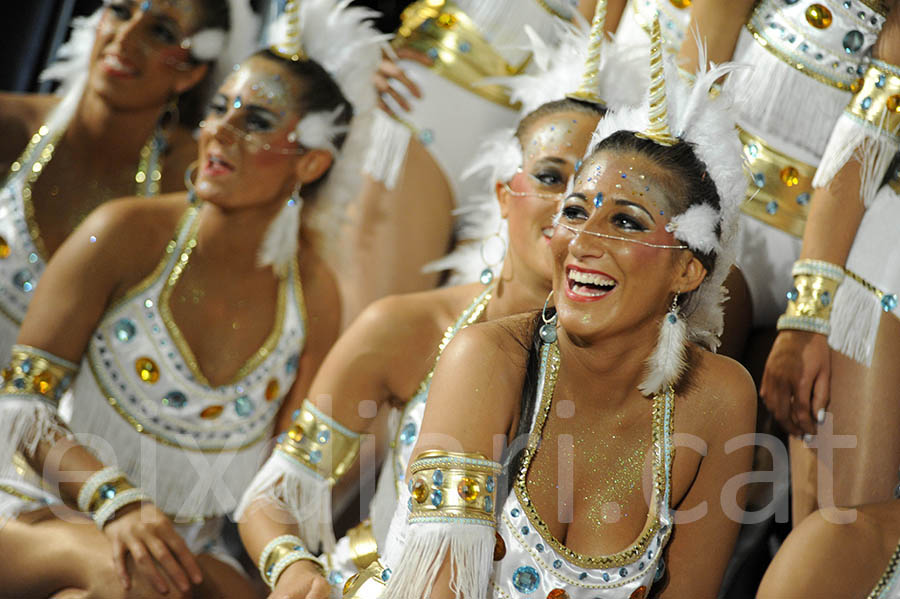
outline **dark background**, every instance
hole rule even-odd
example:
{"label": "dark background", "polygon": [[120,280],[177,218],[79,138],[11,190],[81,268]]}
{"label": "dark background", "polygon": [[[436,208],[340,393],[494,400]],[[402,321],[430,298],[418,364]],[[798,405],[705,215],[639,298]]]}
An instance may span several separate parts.
{"label": "dark background", "polygon": [[[0,62],[0,90],[24,92],[50,91],[51,85],[37,83],[38,75],[68,36],[69,24],[74,16],[89,15],[100,6],[102,0],[2,0],[0,11],[0,46],[4,60]],[[383,31],[394,31],[399,23],[399,14],[410,0],[357,0],[352,4],[372,7],[384,15],[376,24]],[[250,0],[255,11],[260,13],[272,2],[283,4],[284,0]]]}

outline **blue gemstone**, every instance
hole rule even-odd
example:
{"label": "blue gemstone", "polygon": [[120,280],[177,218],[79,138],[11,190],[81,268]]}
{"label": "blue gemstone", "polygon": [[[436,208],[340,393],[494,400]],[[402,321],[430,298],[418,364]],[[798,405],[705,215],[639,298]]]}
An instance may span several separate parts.
{"label": "blue gemstone", "polygon": [[769,215],[773,215],[777,213],[778,209],[778,203],[774,200],[770,200],[766,205],[765,210]]}
{"label": "blue gemstone", "polygon": [[300,414],[300,410],[298,409],[296,409],[292,414],[292,420],[295,421],[297,420]]}
{"label": "blue gemstone", "polygon": [[464,41],[459,44],[459,50],[464,53],[467,53],[471,51],[471,45],[467,42]]}
{"label": "blue gemstone", "polygon": [[788,5],[792,5],[798,2],[798,0],[785,0],[785,4]]}
{"label": "blue gemstone", "polygon": [[283,443],[286,438],[286,433],[281,433],[277,436],[276,441],[278,443]]}
{"label": "blue gemstone", "polygon": [[881,299],[882,308],[884,312],[891,312],[897,307],[898,303],[898,298],[897,294],[885,294]]}
{"label": "blue gemstone", "polygon": [[537,551],[542,552],[543,552],[545,548],[543,544],[542,543],[538,543],[536,546]]}
{"label": "blue gemstone", "polygon": [[317,434],[317,440],[320,444],[324,444],[328,442],[330,438],[330,431],[326,429],[322,429]]}
{"label": "blue gemstone", "polygon": [[39,260],[39,256],[36,253],[32,252],[28,254],[28,261],[30,264],[34,264]]}
{"label": "blue gemstone", "polygon": [[22,269],[15,273],[13,277],[13,282],[15,286],[20,287],[23,291],[28,292],[32,291],[34,286],[32,272],[28,269]]}
{"label": "blue gemstone", "polygon": [[575,169],[576,171],[580,170],[581,166],[582,166],[583,162],[582,160],[578,160],[575,164]]}
{"label": "blue gemstone", "polygon": [[240,96],[237,96],[234,101],[232,106],[236,109],[238,109],[242,107],[242,100]]}
{"label": "blue gemstone", "polygon": [[344,581],[344,577],[342,573],[338,571],[334,570],[329,573],[328,580],[330,585],[341,585]]}
{"label": "blue gemstone", "polygon": [[594,196],[593,201],[594,206],[598,208],[602,206],[604,201],[604,196],[602,192],[599,192]]}
{"label": "blue gemstone", "polygon": [[425,129],[420,132],[418,136],[420,141],[423,145],[427,145],[431,144],[434,140],[434,132],[430,129]]}
{"label": "blue gemstone", "polygon": [[480,280],[482,284],[486,285],[490,284],[493,280],[494,274],[491,268],[487,267],[481,272],[480,276]]}
{"label": "blue gemstone", "polygon": [[517,517],[520,515],[520,511],[516,508],[513,508],[510,513],[512,517],[516,518]]}
{"label": "blue gemstone", "polygon": [[790,301],[796,301],[799,296],[799,292],[797,288],[796,287],[792,287],[786,294],[786,298]]}
{"label": "blue gemstone", "polygon": [[638,568],[640,569],[638,570],[643,570],[645,566],[644,562],[640,562]]}
{"label": "blue gemstone", "polygon": [[434,507],[439,507],[442,503],[443,498],[441,489],[436,488],[432,490],[430,498],[431,498],[431,502]]}
{"label": "blue gemstone", "polygon": [[759,188],[764,188],[766,181],[766,176],[762,173],[757,173],[753,175],[753,181],[755,185]]}
{"label": "blue gemstone", "polygon": [[438,51],[434,48],[429,48],[426,53],[428,57],[434,60],[438,58]]}
{"label": "blue gemstone", "polygon": [[862,47],[864,40],[863,34],[856,30],[851,30],[843,37],[843,46],[846,53],[851,54],[856,53]]}
{"label": "blue gemstone", "polygon": [[831,302],[831,293],[828,291],[824,291],[820,296],[820,302],[823,306],[827,307]]}
{"label": "blue gemstone", "polygon": [[409,512],[410,511],[412,511],[413,507],[412,501],[412,497],[408,499],[408,504],[407,504]]}
{"label": "blue gemstone", "polygon": [[492,513],[493,511],[493,503],[492,498],[488,496],[489,497],[485,497],[484,502],[484,510],[487,512]]}
{"label": "blue gemstone", "polygon": [[433,473],[432,478],[433,484],[437,486],[442,485],[443,481],[443,474],[440,469],[436,469]]}
{"label": "blue gemstone", "polygon": [[234,404],[236,413],[242,417],[250,416],[254,411],[254,406],[250,398],[246,395],[242,395],[237,398]]}
{"label": "blue gemstone", "polygon": [[807,191],[798,195],[796,199],[797,204],[804,206],[808,206],[811,196]]}
{"label": "blue gemstone", "polygon": [[114,486],[109,483],[104,483],[99,489],[99,493],[102,498],[107,500],[112,499],[116,496],[116,490]]}
{"label": "blue gemstone", "polygon": [[512,581],[515,588],[522,593],[532,593],[537,589],[540,583],[540,577],[538,573],[533,567],[528,566],[524,566],[518,568],[513,574]]}
{"label": "blue gemstone", "polygon": [[30,372],[32,368],[32,363],[30,358],[28,358],[22,362],[21,367],[22,372],[26,374],[30,373]]}
{"label": "blue gemstone", "polygon": [[858,18],[864,20],[866,16],[866,13],[863,11],[859,11],[857,14]]}
{"label": "blue gemstone", "polygon": [[521,532],[523,536],[526,536],[530,534],[530,530],[527,526],[523,526],[521,529]]}
{"label": "blue gemstone", "polygon": [[619,575],[622,577],[626,577],[628,574],[628,572],[626,568],[621,568],[619,571]]}
{"label": "blue gemstone", "polygon": [[579,575],[579,579],[581,580],[585,580],[587,577],[588,576],[587,573],[583,572]]}
{"label": "blue gemstone", "polygon": [[872,99],[871,97],[867,97],[862,100],[861,105],[864,110],[866,110],[870,108],[872,104]]}
{"label": "blue gemstone", "polygon": [[553,564],[552,564],[555,569],[559,569],[560,568],[562,564],[561,560],[557,560],[554,560]]}
{"label": "blue gemstone", "polygon": [[381,578],[384,582],[388,581],[390,577],[392,572],[390,568],[386,568],[382,571]]}
{"label": "blue gemstone", "polygon": [[849,9],[851,8],[851,4],[850,0],[845,0],[843,3],[843,7],[847,9]]}
{"label": "blue gemstone", "polygon": [[758,156],[759,150],[759,146],[755,143],[749,143],[747,146],[747,152],[751,157],[755,157]]}
{"label": "blue gemstone", "polygon": [[405,445],[411,445],[415,441],[417,434],[417,425],[413,422],[409,422],[402,428],[399,437],[401,443]]}
{"label": "blue gemstone", "polygon": [[176,390],[168,393],[163,397],[162,402],[164,406],[182,409],[187,403],[187,399],[184,393]]}
{"label": "blue gemstone", "polygon": [[601,576],[605,582],[609,582],[610,580],[610,576],[608,573],[604,572]]}
{"label": "blue gemstone", "polygon": [[659,581],[663,577],[665,570],[665,565],[664,558],[660,557],[658,566],[656,572],[654,576],[654,582]]}
{"label": "blue gemstone", "polygon": [[150,10],[151,6],[151,4],[150,0],[144,0],[140,5],[140,9],[142,12],[146,12]]}
{"label": "blue gemstone", "polygon": [[314,464],[318,464],[322,459],[322,454],[320,450],[316,449],[309,452],[309,458],[310,462]]}
{"label": "blue gemstone", "polygon": [[270,578],[273,572],[274,565],[267,568],[266,572],[266,576]]}
{"label": "blue gemstone", "polygon": [[674,324],[677,323],[677,317],[674,313],[670,313],[667,315],[667,319],[670,324]]}
{"label": "blue gemstone", "polygon": [[486,478],[485,488],[488,493],[492,493],[494,491],[495,485],[494,476],[490,475]]}
{"label": "blue gemstone", "polygon": [[876,87],[880,89],[885,87],[886,82],[886,77],[884,74],[880,74],[876,83]]}
{"label": "blue gemstone", "polygon": [[294,354],[287,359],[285,366],[285,370],[288,375],[296,373],[299,367],[299,354]]}

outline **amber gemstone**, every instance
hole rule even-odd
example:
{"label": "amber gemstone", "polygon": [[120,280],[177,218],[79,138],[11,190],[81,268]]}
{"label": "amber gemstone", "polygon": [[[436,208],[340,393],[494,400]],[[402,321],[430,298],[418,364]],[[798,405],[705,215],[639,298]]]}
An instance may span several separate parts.
{"label": "amber gemstone", "polygon": [[288,431],[288,436],[292,441],[296,442],[300,442],[303,437],[303,433],[301,429],[296,426],[292,426]]}
{"label": "amber gemstone", "polygon": [[343,587],[343,594],[346,594],[353,585],[360,575],[358,574],[354,574],[348,578]]}
{"label": "amber gemstone", "polygon": [[502,536],[499,533],[495,532],[495,544],[493,556],[493,560],[496,561],[502,560],[506,554],[506,546]]}
{"label": "amber gemstone", "polygon": [[900,112],[900,95],[892,95],[887,99],[886,103],[886,107],[892,112]]}
{"label": "amber gemstone", "polygon": [[54,382],[54,377],[50,372],[46,371],[34,375],[34,387],[37,392],[41,394],[47,394],[51,389]]}
{"label": "amber gemstone", "polygon": [[647,587],[642,585],[633,591],[629,599],[645,599],[647,596]]}
{"label": "amber gemstone", "polygon": [[819,29],[824,29],[829,27],[833,21],[833,17],[831,11],[824,5],[816,3],[809,6],[805,13],[806,18],[810,25]]}
{"label": "amber gemstone", "polygon": [[10,247],[8,243],[4,237],[0,236],[0,259],[5,259],[10,255],[11,251]]}
{"label": "amber gemstone", "polygon": [[455,25],[457,21],[457,19],[453,14],[443,13],[438,17],[437,22],[439,26],[449,29]]}
{"label": "amber gemstone", "polygon": [[205,408],[200,414],[201,418],[210,420],[219,417],[222,413],[225,408],[221,405],[215,405]]}
{"label": "amber gemstone", "polygon": [[864,84],[864,78],[860,78],[851,84],[850,88],[851,92],[855,93],[857,92],[861,89]]}
{"label": "amber gemstone", "polygon": [[467,502],[472,502],[479,496],[479,486],[476,481],[467,477],[463,477],[458,484],[457,489],[459,496]]}
{"label": "amber gemstone", "polygon": [[424,503],[428,496],[428,486],[422,478],[415,478],[411,491],[412,497],[419,503]]}
{"label": "amber gemstone", "polygon": [[155,362],[151,359],[147,357],[141,357],[136,360],[135,365],[137,373],[142,381],[152,384],[158,382],[160,375],[159,370]]}
{"label": "amber gemstone", "polygon": [[691,3],[691,0],[670,0],[671,4],[677,8],[682,9],[690,7]]}
{"label": "amber gemstone", "polygon": [[278,397],[280,389],[280,385],[277,379],[271,379],[268,383],[265,390],[265,396],[266,400],[271,402]]}
{"label": "amber gemstone", "polygon": [[547,596],[547,599],[569,599],[568,593],[564,589],[558,588],[550,591]]}
{"label": "amber gemstone", "polygon": [[799,172],[795,167],[791,166],[787,166],[781,170],[780,175],[782,181],[786,186],[790,187],[795,186],[799,184]]}

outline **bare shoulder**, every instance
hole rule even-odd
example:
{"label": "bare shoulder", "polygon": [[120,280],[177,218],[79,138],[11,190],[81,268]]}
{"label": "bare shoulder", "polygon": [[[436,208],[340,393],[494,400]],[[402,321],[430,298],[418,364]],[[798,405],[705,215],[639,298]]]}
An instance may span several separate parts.
{"label": "bare shoulder", "polygon": [[0,171],[5,171],[12,162],[21,154],[31,137],[43,123],[52,108],[59,102],[59,98],[53,95],[0,92],[0,130],[4,131],[0,139]]}
{"label": "bare shoulder", "polygon": [[741,364],[730,358],[693,346],[690,349],[692,366],[690,374],[678,399],[682,413],[687,412],[688,419],[696,422],[697,430],[716,431],[730,435],[753,431],[757,406],[757,392],[751,376]]}
{"label": "bare shoulder", "polygon": [[519,379],[524,373],[530,351],[534,320],[532,316],[527,314],[519,314],[469,326],[458,333],[446,348],[442,361],[451,361],[480,378],[498,377],[511,380]]}

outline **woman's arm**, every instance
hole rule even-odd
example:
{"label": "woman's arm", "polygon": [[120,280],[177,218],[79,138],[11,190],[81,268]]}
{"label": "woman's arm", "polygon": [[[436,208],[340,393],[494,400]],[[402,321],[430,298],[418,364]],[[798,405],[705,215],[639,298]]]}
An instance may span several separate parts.
{"label": "woman's arm", "polygon": [[681,47],[678,59],[679,66],[690,73],[695,73],[699,67],[699,49],[693,38],[693,32],[698,32],[701,42],[706,45],[707,61],[719,64],[731,60],[741,30],[745,24],[756,0],[730,0],[724,3],[719,0],[694,0],[690,8],[691,17],[687,37]]}

